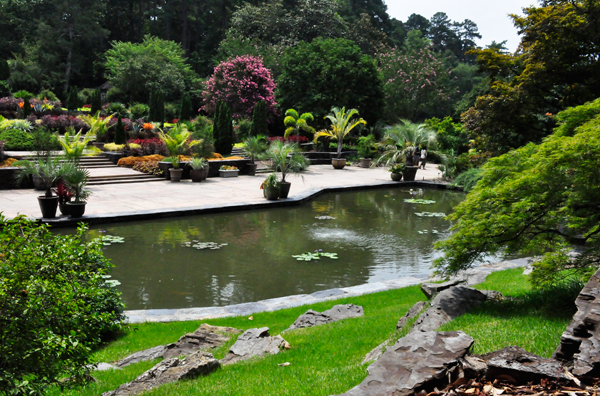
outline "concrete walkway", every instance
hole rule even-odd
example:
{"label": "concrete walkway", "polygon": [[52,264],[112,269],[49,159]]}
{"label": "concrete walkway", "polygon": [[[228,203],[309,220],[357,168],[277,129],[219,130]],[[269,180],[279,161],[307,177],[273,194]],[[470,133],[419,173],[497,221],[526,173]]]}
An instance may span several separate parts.
{"label": "concrete walkway", "polygon": [[[204,210],[240,210],[245,208],[274,206],[302,202],[326,189],[348,189],[367,188],[387,185],[391,186],[403,184],[391,181],[389,172],[382,168],[373,168],[365,169],[353,166],[348,166],[342,170],[334,170],[331,165],[313,165],[299,177],[288,176],[287,180],[292,183],[289,198],[285,200],[266,201],[259,187],[267,175],[247,176],[240,176],[236,178],[211,178],[200,183],[192,183],[189,179],[178,183],[168,181],[134,184],[89,186],[92,194],[88,200],[85,216],[77,221],[64,218],[48,221],[48,223],[58,225],[72,225],[80,221],[87,221],[93,223],[158,218],[162,217],[204,213]],[[39,218],[41,214],[36,197],[40,195],[39,191],[27,190],[0,190],[0,211],[7,217],[12,218],[20,214],[33,218]],[[418,170],[415,181],[438,182],[441,175],[436,164],[428,164],[426,170]],[[128,173],[133,171],[127,169],[112,168],[115,173]]]}

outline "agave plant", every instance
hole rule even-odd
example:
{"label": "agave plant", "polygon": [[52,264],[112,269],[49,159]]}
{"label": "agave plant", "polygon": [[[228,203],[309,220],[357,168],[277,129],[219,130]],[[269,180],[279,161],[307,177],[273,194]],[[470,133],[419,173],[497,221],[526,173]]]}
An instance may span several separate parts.
{"label": "agave plant", "polygon": [[386,131],[379,147],[383,149],[383,155],[377,160],[376,164],[384,164],[388,166],[405,161],[412,153],[416,147],[423,146],[427,146],[429,153],[435,153],[436,133],[424,124],[417,124],[407,120],[403,120],[398,124],[393,126]]}
{"label": "agave plant", "polygon": [[201,170],[205,167],[208,162],[205,158],[199,157],[195,157],[197,158],[192,158],[190,161],[190,165],[192,169],[192,170],[196,171]]}
{"label": "agave plant", "polygon": [[337,154],[337,158],[340,158],[343,145],[343,139],[357,126],[361,124],[366,125],[366,121],[361,118],[356,121],[351,120],[354,115],[358,115],[358,110],[352,109],[346,112],[345,106],[341,109],[334,107],[332,109],[332,113],[324,117],[332,122],[331,130],[322,130],[317,132],[314,136],[314,142],[316,143],[319,137],[327,137],[338,141]]}
{"label": "agave plant", "polygon": [[266,153],[267,157],[271,159],[274,170],[281,172],[281,183],[286,183],[285,177],[290,172],[297,173],[305,169],[308,165],[307,161],[302,154],[297,144],[288,143],[284,143],[278,140],[274,140],[270,145],[270,146]]}
{"label": "agave plant", "polygon": [[165,144],[170,155],[174,168],[178,169],[180,165],[179,156],[188,148],[190,148],[200,143],[199,141],[190,140],[191,134],[185,124],[178,124],[167,133],[160,131],[159,135],[161,139]]}
{"label": "agave plant", "polygon": [[243,150],[245,155],[251,158],[251,161],[254,162],[256,157],[258,157],[264,153],[267,149],[267,140],[263,135],[259,135],[254,137],[249,137],[244,141],[244,145]]}
{"label": "agave plant", "polygon": [[67,168],[70,170],[63,175],[63,179],[67,185],[71,190],[74,197],[74,203],[84,203],[91,193],[91,192],[85,189],[85,185],[86,186],[89,179],[89,175],[90,173],[88,169],[79,166],[73,163],[68,163]]}
{"label": "agave plant", "polygon": [[291,134],[299,135],[300,130],[313,134],[315,130],[307,124],[307,121],[312,121],[315,119],[311,113],[303,113],[300,117],[296,110],[292,109],[288,109],[285,114],[284,125],[287,127],[285,131],[284,137],[287,138]]}
{"label": "agave plant", "polygon": [[88,132],[89,136],[95,136],[96,140],[100,140],[107,132],[109,128],[109,122],[114,115],[110,115],[104,118],[104,119],[100,117],[100,110],[94,116],[88,115],[82,115],[78,117],[90,126],[90,131]]}
{"label": "agave plant", "polygon": [[90,140],[87,134],[83,140],[81,140],[81,130],[71,138],[70,134],[75,132],[73,127],[69,127],[66,132],[63,139],[59,139],[59,142],[63,148],[67,160],[78,161],[81,157],[86,147]]}

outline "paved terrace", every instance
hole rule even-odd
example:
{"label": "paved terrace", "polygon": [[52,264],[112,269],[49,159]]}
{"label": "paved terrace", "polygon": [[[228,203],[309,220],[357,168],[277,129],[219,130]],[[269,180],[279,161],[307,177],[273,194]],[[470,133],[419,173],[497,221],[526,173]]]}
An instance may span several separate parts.
{"label": "paved terrace", "polygon": [[[96,223],[179,216],[229,210],[240,210],[261,207],[299,204],[324,191],[370,188],[381,186],[398,186],[406,183],[391,181],[389,172],[382,168],[373,168],[365,169],[350,165],[341,170],[334,170],[331,165],[312,165],[300,176],[291,175],[286,179],[292,183],[288,200],[267,201],[259,188],[267,174],[260,174],[256,176],[240,176],[236,178],[210,178],[199,183],[193,183],[189,180],[184,180],[179,183],[164,181],[148,183],[105,185],[89,186],[92,194],[88,200],[85,216],[75,221],[61,217],[47,223],[58,225],[73,225],[80,221]],[[10,218],[22,214],[32,218],[39,218],[41,214],[36,197],[42,194],[32,189],[0,190],[0,212]],[[436,164],[428,164],[426,170],[418,170],[415,180],[424,184],[439,182],[440,172]],[[129,169],[121,168],[113,168],[102,172],[134,172]]]}

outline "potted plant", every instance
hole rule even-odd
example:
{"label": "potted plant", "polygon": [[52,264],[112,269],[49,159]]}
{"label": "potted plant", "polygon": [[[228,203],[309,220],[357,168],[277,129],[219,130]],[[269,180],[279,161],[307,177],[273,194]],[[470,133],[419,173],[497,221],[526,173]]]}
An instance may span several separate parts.
{"label": "potted plant", "polygon": [[200,182],[206,179],[205,173],[207,173],[206,165],[208,164],[207,160],[203,158],[192,158],[189,163],[192,169],[190,172],[190,176],[193,182]]}
{"label": "potted plant", "polygon": [[277,200],[280,195],[280,184],[277,179],[277,175],[275,173],[271,173],[265,180],[261,185],[260,188],[263,189],[263,194],[267,200]]}
{"label": "potted plant", "polygon": [[58,182],[56,187],[53,191],[58,198],[58,203],[61,214],[65,215],[69,215],[69,208],[66,204],[71,201],[72,195],[72,191],[61,178]]}
{"label": "potted plant", "polygon": [[219,176],[225,178],[238,177],[239,172],[238,168],[234,166],[222,165],[219,170]]}
{"label": "potted plant", "polygon": [[371,134],[369,135],[360,137],[358,141],[358,152],[360,159],[360,167],[365,168],[369,168],[371,164],[371,159],[374,153],[376,152],[375,147],[375,137]]}
{"label": "potted plant", "polygon": [[170,160],[174,167],[169,169],[171,182],[177,182],[181,181],[183,171],[180,167],[180,156],[185,150],[190,148],[199,143],[198,141],[189,141],[191,134],[188,130],[186,124],[178,124],[167,133],[160,131],[159,136],[164,143],[170,155]]}
{"label": "potted plant", "polygon": [[286,181],[286,176],[289,172],[298,173],[308,167],[308,163],[302,154],[297,144],[288,143],[284,143],[279,140],[274,140],[270,145],[267,151],[266,156],[271,159],[274,170],[281,172],[281,179],[279,183],[280,187],[280,198],[287,198],[292,183]]}
{"label": "potted plant", "polygon": [[18,161],[13,165],[23,167],[16,180],[21,183],[30,176],[38,178],[41,186],[45,192],[45,196],[39,196],[38,199],[43,218],[55,218],[58,204],[59,197],[52,195],[52,186],[59,178],[64,176],[68,172],[70,168],[66,166],[68,163],[62,164],[59,158],[48,156],[40,157],[35,161],[30,161],[26,160]]}
{"label": "potted plant", "polygon": [[343,145],[343,139],[357,126],[361,124],[366,125],[366,121],[362,119],[362,118],[356,121],[350,121],[354,115],[358,115],[358,110],[352,109],[347,112],[344,106],[341,110],[334,106],[332,109],[332,113],[324,117],[332,122],[331,130],[321,130],[314,135],[314,141],[316,144],[319,137],[327,137],[338,141],[337,153],[337,157],[332,160],[332,164],[335,169],[343,169],[346,164],[346,159],[341,157],[341,153]]}
{"label": "potted plant", "polygon": [[256,174],[257,164],[255,163],[255,159],[261,156],[267,149],[267,144],[266,139],[263,135],[259,135],[255,137],[249,137],[244,141],[244,145],[243,150],[245,155],[250,158],[252,162],[248,167],[248,175],[253,176]]}
{"label": "potted plant", "polygon": [[406,170],[406,165],[404,164],[394,164],[387,170],[392,173],[391,174],[391,179],[394,181],[399,181],[403,178],[403,174]]}
{"label": "potted plant", "polygon": [[64,180],[68,187],[72,190],[74,201],[66,203],[70,217],[75,218],[82,217],[85,212],[86,200],[90,193],[85,187],[89,179],[89,170],[79,166],[74,166],[76,167],[63,176]]}

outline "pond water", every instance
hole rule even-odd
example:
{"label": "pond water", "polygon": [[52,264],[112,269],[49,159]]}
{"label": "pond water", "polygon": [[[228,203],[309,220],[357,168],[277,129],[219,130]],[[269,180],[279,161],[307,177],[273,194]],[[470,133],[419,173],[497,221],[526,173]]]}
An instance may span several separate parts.
{"label": "pond water", "polygon": [[[88,233],[89,238],[111,235],[123,238],[124,243],[113,243],[104,247],[105,254],[114,263],[113,278],[121,282],[120,287],[127,309],[147,309],[221,306],[297,294],[302,294],[338,287],[345,287],[408,276],[424,277],[432,272],[430,265],[436,256],[432,244],[447,235],[449,223],[439,216],[450,213],[453,207],[464,199],[465,194],[441,190],[397,189],[337,193],[323,195],[301,206],[195,216],[161,220],[93,226]],[[318,260],[299,261],[291,256],[318,250],[328,253],[337,253],[338,260],[324,257]],[[405,199],[422,199],[436,202],[428,203],[406,203]],[[217,245],[203,245],[209,241]]]}

